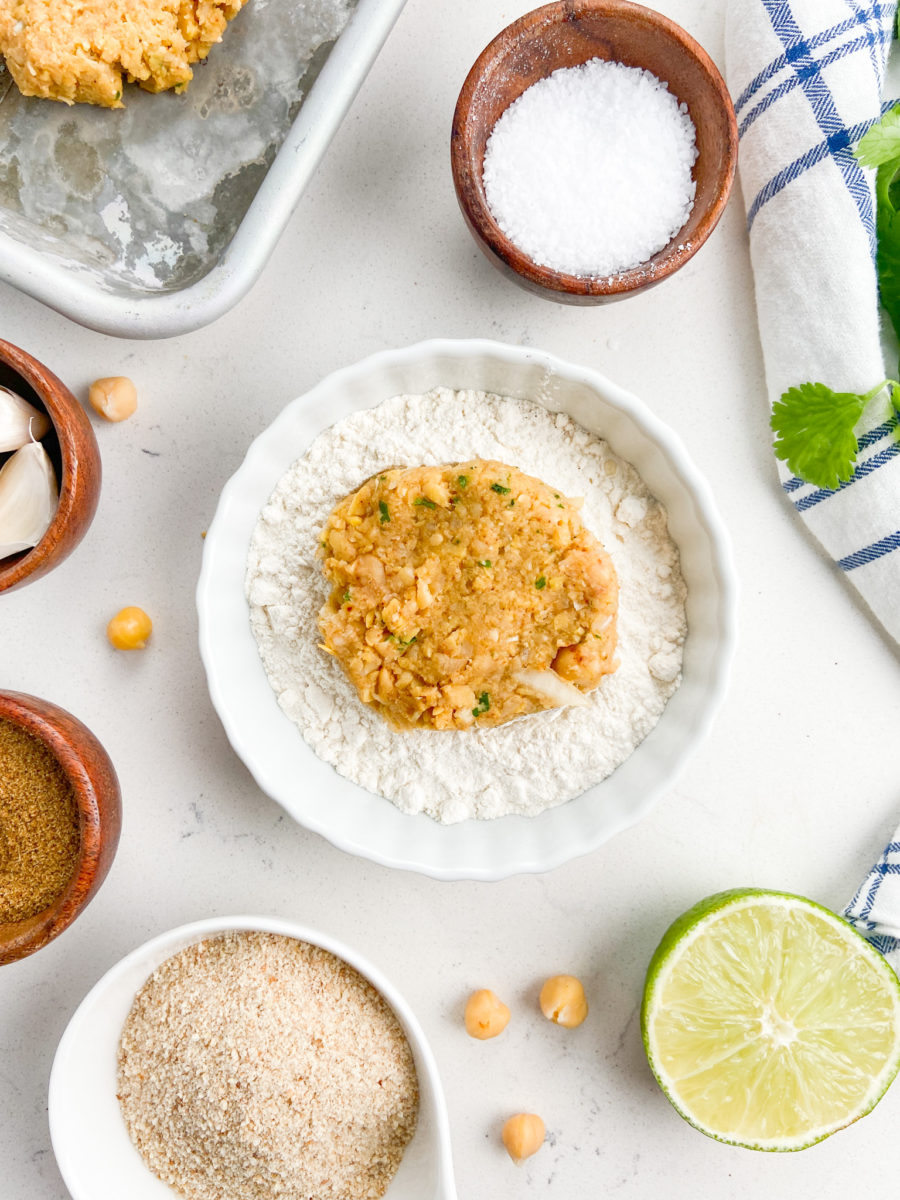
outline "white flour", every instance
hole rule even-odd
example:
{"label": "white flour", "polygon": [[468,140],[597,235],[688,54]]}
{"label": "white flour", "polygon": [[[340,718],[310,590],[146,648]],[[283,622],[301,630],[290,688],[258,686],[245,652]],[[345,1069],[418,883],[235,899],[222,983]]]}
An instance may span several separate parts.
{"label": "white flour", "polygon": [[[265,668],[280,704],[317,754],[353,782],[394,802],[404,813],[424,812],[444,823],[511,814],[532,815],[576,796],[611,773],[652,729],[679,682],[685,626],[685,591],[676,548],[668,534],[665,513],[634,470],[594,434],[538,404],[475,392],[437,389],[425,395],[397,397],[343,419],[317,437],[306,454],[287,470],[261,513],[251,543],[246,581],[253,629]],[[398,733],[362,702],[334,658],[321,650],[317,616],[330,591],[316,556],[321,532],[335,503],[383,468],[463,461],[474,457],[501,460],[552,485],[571,498],[584,497],[583,521],[610,553],[620,578],[618,670],[589,695],[590,707],[550,710],[483,731]]]}

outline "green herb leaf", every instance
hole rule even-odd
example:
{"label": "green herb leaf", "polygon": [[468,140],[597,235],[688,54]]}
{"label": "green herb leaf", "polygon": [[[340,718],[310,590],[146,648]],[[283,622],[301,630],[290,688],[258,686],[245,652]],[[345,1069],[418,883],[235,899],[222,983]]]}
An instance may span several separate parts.
{"label": "green herb leaf", "polygon": [[383,500],[379,501],[380,523],[385,523],[390,522],[391,519],[387,503]]}
{"label": "green herb leaf", "polygon": [[881,120],[872,126],[860,141],[854,153],[858,161],[865,167],[879,167],[886,164],[893,164],[895,168],[900,164],[900,104],[888,111]]}
{"label": "green herb leaf", "polygon": [[419,496],[413,502],[414,506],[422,506],[431,509],[435,509],[437,506],[435,502],[428,498],[423,496]]}
{"label": "green herb leaf", "polygon": [[900,337],[900,177],[900,104],[886,112],[880,122],[872,126],[860,142],[855,152],[856,157],[863,165],[878,168],[876,179],[876,220],[878,281],[881,303],[888,313],[895,330]]}
{"label": "green herb leaf", "polygon": [[478,700],[478,706],[472,709],[473,716],[477,718],[490,710],[490,698],[488,692],[482,692]]}
{"label": "green herb leaf", "polygon": [[895,330],[900,336],[900,214],[891,199],[891,188],[896,170],[896,164],[880,167],[876,179],[876,208],[877,264],[880,299],[891,320]]}
{"label": "green herb leaf", "polygon": [[350,590],[349,588],[344,591],[342,598],[342,603],[346,604],[350,602],[351,596]]}
{"label": "green herb leaf", "polygon": [[486,559],[481,561],[480,561],[479,565],[484,568],[491,568],[492,564],[491,560]]}
{"label": "green herb leaf", "polygon": [[504,486],[497,482],[493,482],[490,486],[493,491],[500,495],[504,495],[510,492],[510,487]]}
{"label": "green herb leaf", "polygon": [[820,488],[832,489],[851,478],[858,451],[858,444],[854,429],[868,401],[883,385],[870,394],[837,393],[820,383],[807,383],[798,388],[791,388],[774,404],[771,416],[771,426],[776,435],[773,451],[796,475]]}
{"label": "green herb leaf", "polygon": [[541,575],[535,581],[535,587],[539,590],[545,588],[547,582],[545,576]]}
{"label": "green herb leaf", "polygon": [[457,478],[457,483],[460,488],[465,489],[468,485],[469,481],[469,477],[465,475],[459,475]]}

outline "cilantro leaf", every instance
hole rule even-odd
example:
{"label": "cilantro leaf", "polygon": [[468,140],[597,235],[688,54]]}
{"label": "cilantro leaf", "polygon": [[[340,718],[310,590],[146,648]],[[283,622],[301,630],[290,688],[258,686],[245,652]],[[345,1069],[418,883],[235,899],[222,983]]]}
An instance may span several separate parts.
{"label": "cilantro leaf", "polygon": [[856,159],[865,166],[878,167],[875,184],[876,206],[877,268],[880,299],[890,318],[896,332],[900,337],[900,104],[886,112],[881,121],[871,127],[859,143],[855,152]]}
{"label": "cilantro leaf", "polygon": [[895,168],[900,164],[900,104],[887,111],[881,120],[870,128],[860,141],[854,153],[858,161],[865,167],[879,167],[886,164],[893,164]]}
{"label": "cilantro leaf", "polygon": [[877,267],[881,303],[887,312],[896,331],[900,334],[900,214],[891,201],[891,186],[896,170],[895,164],[880,167],[876,179],[876,203]]}
{"label": "cilantro leaf", "polygon": [[835,392],[820,383],[807,383],[786,391],[772,407],[771,426],[776,435],[773,451],[796,475],[820,488],[832,489],[851,478],[858,451],[858,444],[854,429],[870,396]]}

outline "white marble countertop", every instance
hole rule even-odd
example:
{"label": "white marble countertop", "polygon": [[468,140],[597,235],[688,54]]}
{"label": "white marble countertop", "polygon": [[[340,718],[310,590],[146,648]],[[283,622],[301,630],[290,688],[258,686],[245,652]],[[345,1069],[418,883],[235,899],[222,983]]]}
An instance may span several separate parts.
{"label": "white marble countertop", "polygon": [[[124,828],[117,859],[99,896],[70,930],[38,955],[0,970],[0,1192],[5,1200],[59,1200],[67,1195],[49,1146],[46,1082],[58,1037],[85,991],[123,954],[158,931],[207,915],[259,913],[295,918],[356,946],[391,978],[415,1009],[436,1053],[448,1096],[458,1189],[463,1200],[583,1197],[614,1192],[636,1198],[854,1197],[881,1191],[900,1116],[899,1085],[865,1121],[796,1156],[754,1154],[709,1141],[679,1120],[649,1074],[641,1045],[638,1009],[645,968],[660,935],[678,913],[709,892],[743,884],[798,891],[839,909],[852,893],[900,817],[900,677],[897,654],[797,524],[781,496],[771,455],[744,218],[737,192],[711,241],[686,268],[656,290],[613,306],[576,310],[533,298],[501,278],[476,249],[457,210],[448,164],[449,125],[458,89],[477,54],[501,27],[530,7],[521,0],[410,1],[256,287],[235,310],[205,331],[161,343],[124,342],[85,331],[27,298],[0,287],[0,334],[40,357],[82,397],[93,377],[122,373],[135,378],[142,398],[136,418],[118,426],[95,423],[105,468],[101,507],[85,542],[61,569],[0,601],[0,683],[67,706],[98,734],[118,767],[124,796]],[[331,371],[368,353],[434,336],[483,336],[535,346],[597,368],[641,397],[678,431],[710,481],[732,536],[742,588],[738,650],[729,695],[710,736],[680,780],[647,819],[594,853],[547,874],[494,884],[440,883],[349,857],[295,825],[259,790],[231,750],[210,704],[198,653],[194,593],[205,530],[221,489],[256,434],[292,399]],[[592,1003],[589,1020],[574,1033],[554,1028],[536,1013],[541,979],[561,970],[583,977]],[[498,1042],[476,1044],[463,1033],[463,998],[475,986],[492,986],[513,1008],[513,1022]],[[520,1108],[543,1114],[550,1136],[540,1155],[516,1169],[498,1144],[501,1121]],[[657,0],[657,6],[685,26],[723,63],[723,0]],[[104,641],[105,622],[119,606],[143,605],[156,622],[152,645],[144,654],[119,655]]]}

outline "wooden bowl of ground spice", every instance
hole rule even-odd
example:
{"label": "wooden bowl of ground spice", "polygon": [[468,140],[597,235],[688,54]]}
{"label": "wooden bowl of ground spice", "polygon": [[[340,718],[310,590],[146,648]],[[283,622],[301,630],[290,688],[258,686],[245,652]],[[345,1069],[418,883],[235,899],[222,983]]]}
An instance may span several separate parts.
{"label": "wooden bowl of ground spice", "polygon": [[[49,419],[50,429],[40,440],[55,478],[58,496],[52,518],[36,545],[6,555],[0,544],[0,593],[24,585],[44,575],[68,557],[84,536],[93,519],[99,500],[101,481],[101,464],[98,446],[88,414],[70,390],[38,360],[18,347],[0,339],[0,389],[8,389]],[[0,471],[12,457],[0,447]],[[0,530],[0,543],[5,540]]]}
{"label": "wooden bowl of ground spice", "polygon": [[466,222],[485,255],[509,277],[536,294],[564,303],[594,304],[622,298],[656,285],[684,265],[708,238],[725,209],[736,167],[738,138],[734,110],[724,81],[708,54],[678,25],[651,9],[623,0],[560,0],[526,14],[502,31],[479,56],[461,89],[451,129],[451,161],[457,197]]}
{"label": "wooden bowl of ground spice", "polygon": [[38,951],[71,924],[93,897],[108,872],[117,847],[121,822],[119,781],[108,755],[92,732],[67,711],[45,700],[12,691],[0,691],[0,966]]}

